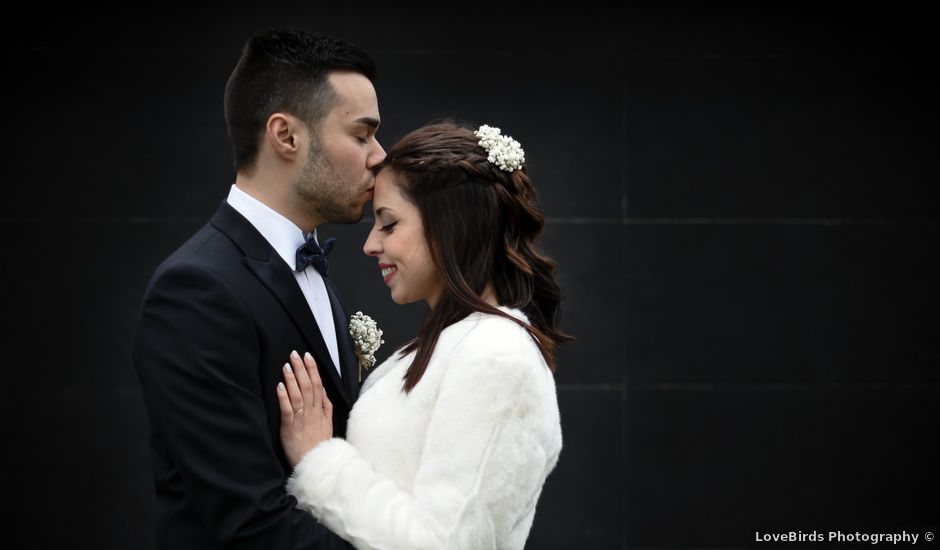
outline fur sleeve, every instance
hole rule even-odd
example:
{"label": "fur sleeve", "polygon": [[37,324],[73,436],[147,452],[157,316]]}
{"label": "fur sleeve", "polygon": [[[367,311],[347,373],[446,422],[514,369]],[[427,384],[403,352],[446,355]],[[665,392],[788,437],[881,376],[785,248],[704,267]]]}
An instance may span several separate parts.
{"label": "fur sleeve", "polygon": [[520,354],[504,354],[451,364],[441,382],[412,491],[404,491],[377,473],[346,441],[336,439],[322,443],[304,457],[287,486],[290,493],[329,528],[361,549],[493,549],[533,509],[546,476],[556,463],[561,443],[557,404],[550,372],[541,361]]}

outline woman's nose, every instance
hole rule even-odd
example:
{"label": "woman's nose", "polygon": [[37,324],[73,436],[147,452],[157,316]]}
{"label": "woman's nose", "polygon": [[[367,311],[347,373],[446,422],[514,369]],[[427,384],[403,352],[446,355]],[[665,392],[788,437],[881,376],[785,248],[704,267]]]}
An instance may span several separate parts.
{"label": "woman's nose", "polygon": [[381,248],[378,236],[376,235],[376,231],[372,230],[369,234],[365,243],[364,242],[363,251],[365,255],[371,256],[375,256],[381,253]]}

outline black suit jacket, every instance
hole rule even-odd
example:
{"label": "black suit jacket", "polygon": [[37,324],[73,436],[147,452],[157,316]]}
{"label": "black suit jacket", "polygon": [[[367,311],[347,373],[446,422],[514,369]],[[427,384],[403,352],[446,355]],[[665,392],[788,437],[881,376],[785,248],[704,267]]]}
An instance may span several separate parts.
{"label": "black suit jacket", "polygon": [[334,435],[345,436],[347,416],[358,394],[358,367],[347,328],[348,322],[331,281],[326,279],[336,326],[343,378],[337,373],[322,336],[291,269],[244,217],[224,201],[209,223],[159,266],[149,284],[141,309],[133,355],[150,419],[150,446],[157,496],[157,547],[163,549],[351,549],[308,514],[295,509],[296,500],[285,493],[284,484],[291,471],[279,439],[279,407],[275,390],[290,351],[310,352],[316,360],[326,391],[334,406]]}

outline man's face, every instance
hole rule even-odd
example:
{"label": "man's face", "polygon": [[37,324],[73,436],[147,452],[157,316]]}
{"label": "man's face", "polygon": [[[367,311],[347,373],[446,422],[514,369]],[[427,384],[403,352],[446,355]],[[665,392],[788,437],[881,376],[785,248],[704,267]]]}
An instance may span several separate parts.
{"label": "man's face", "polygon": [[356,223],[362,218],[365,204],[371,200],[375,177],[374,169],[385,157],[385,151],[374,137],[380,120],[376,94],[371,82],[363,75],[351,72],[332,72],[328,78],[339,99],[324,118],[318,132],[316,128],[311,128],[311,142],[306,163],[293,188],[304,206],[318,213],[325,222],[340,223]]}

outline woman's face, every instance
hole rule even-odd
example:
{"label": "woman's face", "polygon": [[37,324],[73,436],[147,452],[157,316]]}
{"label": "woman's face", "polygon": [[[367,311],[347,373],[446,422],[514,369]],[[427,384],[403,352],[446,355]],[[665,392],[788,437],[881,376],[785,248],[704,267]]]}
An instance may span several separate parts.
{"label": "woman's face", "polygon": [[404,197],[397,182],[402,177],[386,167],[375,179],[373,206],[375,221],[363,249],[365,254],[377,258],[384,283],[390,287],[393,301],[399,304],[405,304],[424,299],[432,309],[436,305],[443,288],[441,277],[432,259],[424,234],[422,219],[416,206]]}

